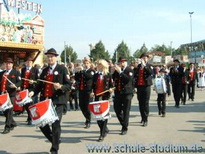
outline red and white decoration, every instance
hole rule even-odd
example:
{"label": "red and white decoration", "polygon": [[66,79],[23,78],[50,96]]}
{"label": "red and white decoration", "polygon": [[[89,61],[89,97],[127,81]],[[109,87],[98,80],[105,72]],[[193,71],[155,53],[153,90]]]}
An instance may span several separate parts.
{"label": "red and white decoration", "polygon": [[92,116],[93,119],[96,120],[102,120],[109,119],[111,116],[109,112],[110,108],[110,104],[108,100],[103,100],[105,101],[97,101],[89,103],[89,106],[88,107],[91,112]]}
{"label": "red and white decoration", "polygon": [[0,95],[0,111],[4,111],[13,107],[12,102],[11,104],[10,98],[8,93]]}
{"label": "red and white decoration", "polygon": [[32,102],[32,100],[28,95],[29,93],[27,89],[19,92],[17,92],[15,99],[16,104],[21,105],[19,106],[24,106],[24,105]]}
{"label": "red and white decoration", "polygon": [[48,124],[50,125],[56,121],[56,120],[60,120],[59,119],[57,115],[53,105],[51,99],[47,99],[47,100],[40,102],[29,107],[29,109],[31,113],[32,123],[37,126],[42,127],[43,127]]}

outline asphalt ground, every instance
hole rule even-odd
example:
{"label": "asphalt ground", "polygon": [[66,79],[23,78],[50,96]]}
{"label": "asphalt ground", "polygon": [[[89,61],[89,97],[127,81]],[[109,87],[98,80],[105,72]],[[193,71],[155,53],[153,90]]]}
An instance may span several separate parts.
{"label": "asphalt ground", "polygon": [[[166,117],[162,117],[158,115],[157,100],[157,95],[154,90],[152,92],[150,102],[150,112],[147,127],[143,127],[140,121],[141,119],[138,106],[138,102],[135,94],[132,101],[132,105],[130,113],[129,129],[127,135],[119,135],[121,128],[113,110],[112,101],[111,102],[111,111],[112,117],[108,122],[109,133],[106,137],[103,142],[97,142],[99,135],[99,129],[97,123],[93,120],[90,129],[85,129],[84,126],[85,119],[80,111],[68,111],[66,115],[64,115],[61,123],[62,127],[61,141],[59,154],[73,154],[96,153],[147,153],[145,154],[154,153],[205,153],[205,91],[201,91],[200,89],[196,89],[195,101],[187,101],[187,105],[180,105],[180,108],[175,108],[174,105],[173,94],[167,98],[167,109]],[[0,154],[45,154],[49,153],[51,145],[36,126],[26,126],[26,113],[14,117],[18,124],[16,128],[8,134],[0,134]],[[0,132],[3,132],[5,118],[6,117],[0,116]]]}

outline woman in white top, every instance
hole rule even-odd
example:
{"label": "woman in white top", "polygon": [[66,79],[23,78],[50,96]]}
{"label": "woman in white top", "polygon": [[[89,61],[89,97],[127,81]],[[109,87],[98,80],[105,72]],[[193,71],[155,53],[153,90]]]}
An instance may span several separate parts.
{"label": "woman in white top", "polygon": [[197,74],[198,76],[199,82],[198,83],[198,87],[202,89],[205,87],[205,72],[203,67],[200,67],[198,70]]}

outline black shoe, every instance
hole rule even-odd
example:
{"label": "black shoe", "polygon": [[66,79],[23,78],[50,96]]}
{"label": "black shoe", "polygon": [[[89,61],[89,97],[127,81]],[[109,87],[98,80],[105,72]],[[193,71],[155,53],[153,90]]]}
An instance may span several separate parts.
{"label": "black shoe", "polygon": [[141,120],[140,123],[143,123],[143,120]]}
{"label": "black shoe", "polygon": [[194,99],[191,100],[194,101]]}
{"label": "black shoe", "polygon": [[105,134],[106,137],[109,132],[109,129],[106,129]]}
{"label": "black shoe", "polygon": [[58,152],[56,151],[51,151],[51,154],[58,154]]}
{"label": "black shoe", "polygon": [[90,128],[90,123],[86,123],[84,128],[86,129]]}
{"label": "black shoe", "polygon": [[32,121],[28,121],[27,125],[32,125]]}
{"label": "black shoe", "polygon": [[161,111],[160,112],[159,110],[158,115],[161,115]]}
{"label": "black shoe", "polygon": [[102,142],[104,139],[103,135],[102,137],[101,135],[97,141],[100,142]]}
{"label": "black shoe", "polygon": [[162,114],[162,117],[165,117],[166,115],[167,114]]}
{"label": "black shoe", "polygon": [[143,123],[143,127],[146,127],[148,124],[145,120]]}
{"label": "black shoe", "polygon": [[127,133],[127,131],[126,130],[122,130],[120,134],[121,135],[126,135]]}
{"label": "black shoe", "polygon": [[1,133],[3,134],[7,134],[11,131],[9,130],[11,129],[8,128],[4,129],[5,130]]}

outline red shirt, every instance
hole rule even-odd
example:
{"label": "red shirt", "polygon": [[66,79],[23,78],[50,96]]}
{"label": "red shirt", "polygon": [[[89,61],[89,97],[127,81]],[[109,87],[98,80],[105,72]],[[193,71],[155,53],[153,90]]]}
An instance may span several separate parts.
{"label": "red shirt", "polygon": [[144,68],[140,68],[139,71],[139,77],[137,83],[138,86],[144,86],[145,85],[144,74]]}
{"label": "red shirt", "polygon": [[[45,83],[44,96],[45,97],[52,97],[53,95],[52,84],[48,83]],[[54,75],[49,73],[49,70],[46,76],[46,81],[53,82],[54,76]]]}
{"label": "red shirt", "polygon": [[104,91],[104,80],[103,75],[98,75],[97,82],[96,83],[96,87],[95,94],[98,94]]}
{"label": "red shirt", "polygon": [[[5,77],[8,77],[8,74],[4,74],[2,78],[2,82],[1,82],[1,92],[5,92],[6,90],[7,79]],[[4,76],[6,76],[4,77]]]}
{"label": "red shirt", "polygon": [[[29,70],[25,72],[25,76],[24,77],[25,79],[29,79],[30,77],[30,71]],[[24,88],[28,88],[29,86],[29,81],[25,80],[23,86]]]}

